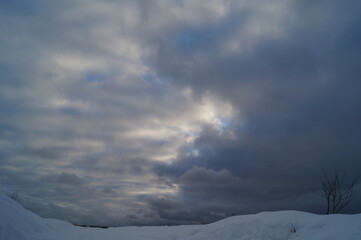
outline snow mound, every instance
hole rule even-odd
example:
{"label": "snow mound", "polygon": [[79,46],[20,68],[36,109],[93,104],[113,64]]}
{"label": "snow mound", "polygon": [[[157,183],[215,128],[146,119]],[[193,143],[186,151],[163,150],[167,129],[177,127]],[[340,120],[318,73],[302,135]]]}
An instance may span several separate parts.
{"label": "snow mound", "polygon": [[0,240],[74,240],[87,239],[91,240],[104,239],[111,240],[115,239],[132,240],[233,240],[338,240],[361,240],[361,214],[353,215],[316,215],[304,212],[294,211],[265,212],[257,214],[231,217],[211,224],[205,225],[176,226],[172,227],[163,226],[161,227],[123,227],[104,229],[82,228],[57,220],[44,219],[26,210],[18,203],[5,196],[0,195]]}
{"label": "snow mound", "polygon": [[[17,202],[4,195],[0,194],[0,240],[24,240],[22,239],[31,240],[41,240],[62,239],[60,238],[54,238],[52,235],[55,229],[57,233],[61,228],[65,229],[69,228],[73,228],[73,225],[62,221],[49,219],[44,219],[25,209]],[[64,234],[58,234],[58,236],[64,236]]]}
{"label": "snow mound", "polygon": [[0,195],[0,235],[1,239],[26,239],[26,234],[30,233],[30,234],[46,232],[48,228],[42,219],[36,215],[26,210],[18,203],[7,197]]}

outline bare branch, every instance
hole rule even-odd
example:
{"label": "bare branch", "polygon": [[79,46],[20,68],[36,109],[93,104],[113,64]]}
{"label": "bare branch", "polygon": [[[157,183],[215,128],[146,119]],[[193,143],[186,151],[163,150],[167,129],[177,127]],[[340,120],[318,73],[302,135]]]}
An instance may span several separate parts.
{"label": "bare branch", "polygon": [[320,191],[320,195],[326,200],[327,204],[326,214],[330,214],[330,213],[334,214],[339,212],[353,200],[355,191],[354,188],[358,182],[358,178],[354,179],[354,180],[346,189],[343,185],[346,174],[344,172],[341,176],[336,170],[333,176],[329,177],[326,173],[324,169],[322,169],[321,184],[322,189]]}

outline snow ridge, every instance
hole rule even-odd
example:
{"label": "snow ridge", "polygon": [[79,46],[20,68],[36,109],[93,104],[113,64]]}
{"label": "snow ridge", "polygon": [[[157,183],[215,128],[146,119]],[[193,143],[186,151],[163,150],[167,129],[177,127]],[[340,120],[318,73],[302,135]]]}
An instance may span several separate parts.
{"label": "snow ridge", "polygon": [[[0,240],[81,240],[85,239],[90,240],[101,240],[105,239],[110,240],[116,239],[133,240],[148,240],[152,239],[157,240],[361,240],[361,214],[351,215],[318,215],[297,211],[289,211],[267,212],[256,214],[231,217],[211,224],[205,225],[176,226],[170,227],[165,226],[157,227],[122,227],[103,229],[81,228],[59,220],[44,219],[26,210],[18,203],[5,196],[0,195]],[[294,226],[296,232],[292,231]]]}

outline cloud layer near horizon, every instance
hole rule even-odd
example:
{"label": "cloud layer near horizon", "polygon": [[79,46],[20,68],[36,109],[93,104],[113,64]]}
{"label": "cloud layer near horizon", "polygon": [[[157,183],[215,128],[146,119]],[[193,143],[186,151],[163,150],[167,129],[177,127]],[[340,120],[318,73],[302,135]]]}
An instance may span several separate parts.
{"label": "cloud layer near horizon", "polygon": [[[360,4],[356,1],[317,1],[311,2],[281,1],[209,1],[205,4],[200,1],[44,1],[38,0],[31,3],[7,0],[0,8],[0,69],[2,73],[0,93],[0,186],[5,191],[19,191],[23,196],[24,205],[43,216],[70,220],[77,223],[107,225],[133,225],[211,221],[236,213],[249,213],[267,210],[294,209],[323,212],[323,203],[318,194],[320,169],[345,171],[350,178],[360,174],[361,164],[360,94],[361,26]],[[361,212],[360,206],[352,203],[345,212]]]}

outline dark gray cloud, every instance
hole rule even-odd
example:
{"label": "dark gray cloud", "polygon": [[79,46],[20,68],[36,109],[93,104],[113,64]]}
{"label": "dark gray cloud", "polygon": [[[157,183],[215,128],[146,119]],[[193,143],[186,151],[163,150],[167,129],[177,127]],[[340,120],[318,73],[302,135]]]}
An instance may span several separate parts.
{"label": "dark gray cloud", "polygon": [[[30,5],[16,1],[7,1],[0,8],[1,16],[0,57],[1,83],[0,94],[0,183],[4,191],[19,191],[24,196],[24,205],[43,216],[64,219],[78,223],[111,225],[172,224],[211,221],[236,213],[249,213],[266,210],[293,209],[322,212],[322,201],[317,194],[321,169],[346,171],[350,178],[360,175],[360,110],[361,70],[358,65],[361,56],[360,5],[357,1],[319,1],[313,2],[267,1],[247,2],[214,0],[204,3],[191,1],[164,2],[122,1],[36,1]],[[353,203],[345,212],[361,212],[360,207]]]}
{"label": "dark gray cloud", "polygon": [[68,173],[62,172],[60,175],[50,176],[45,177],[44,179],[48,181],[52,181],[57,183],[71,185],[75,186],[79,186],[83,185],[86,181],[75,174]]}
{"label": "dark gray cloud", "polygon": [[[186,200],[195,199],[208,202],[212,199],[216,199],[210,208],[214,210],[228,200],[231,207],[224,206],[217,210],[224,212],[230,209],[243,213],[273,209],[284,209],[289,208],[320,212],[324,211],[318,204],[319,173],[323,167],[332,173],[336,169],[347,172],[353,178],[359,175],[361,153],[358,147],[361,134],[359,124],[361,117],[359,111],[361,99],[358,93],[361,88],[358,79],[361,72],[356,63],[360,61],[359,23],[360,17],[356,12],[361,6],[353,1],[348,1],[345,5],[334,2],[299,5],[292,5],[285,21],[279,24],[280,30],[279,37],[266,33],[261,37],[256,35],[253,42],[248,42],[252,35],[244,38],[239,34],[235,40],[240,46],[244,44],[248,48],[225,54],[221,49],[222,41],[229,42],[229,35],[216,42],[214,33],[221,33],[218,29],[223,24],[233,34],[241,29],[247,30],[247,21],[251,24],[253,16],[252,10],[243,18],[234,18],[231,13],[227,16],[233,21],[231,26],[227,19],[206,31],[201,27],[189,30],[189,39],[206,38],[208,46],[196,47],[190,54],[179,52],[171,46],[162,43],[154,60],[158,73],[171,79],[176,84],[190,86],[199,94],[210,91],[231,102],[238,111],[238,116],[221,131],[213,127],[205,127],[194,142],[192,151],[197,151],[197,155],[185,154],[176,164],[169,166],[161,165],[154,168],[160,175],[167,176],[180,184],[181,193]],[[356,212],[360,209],[354,204],[345,211]],[[313,201],[302,202],[306,195]],[[233,14],[239,13],[237,8]],[[225,180],[229,184],[221,184]]]}

